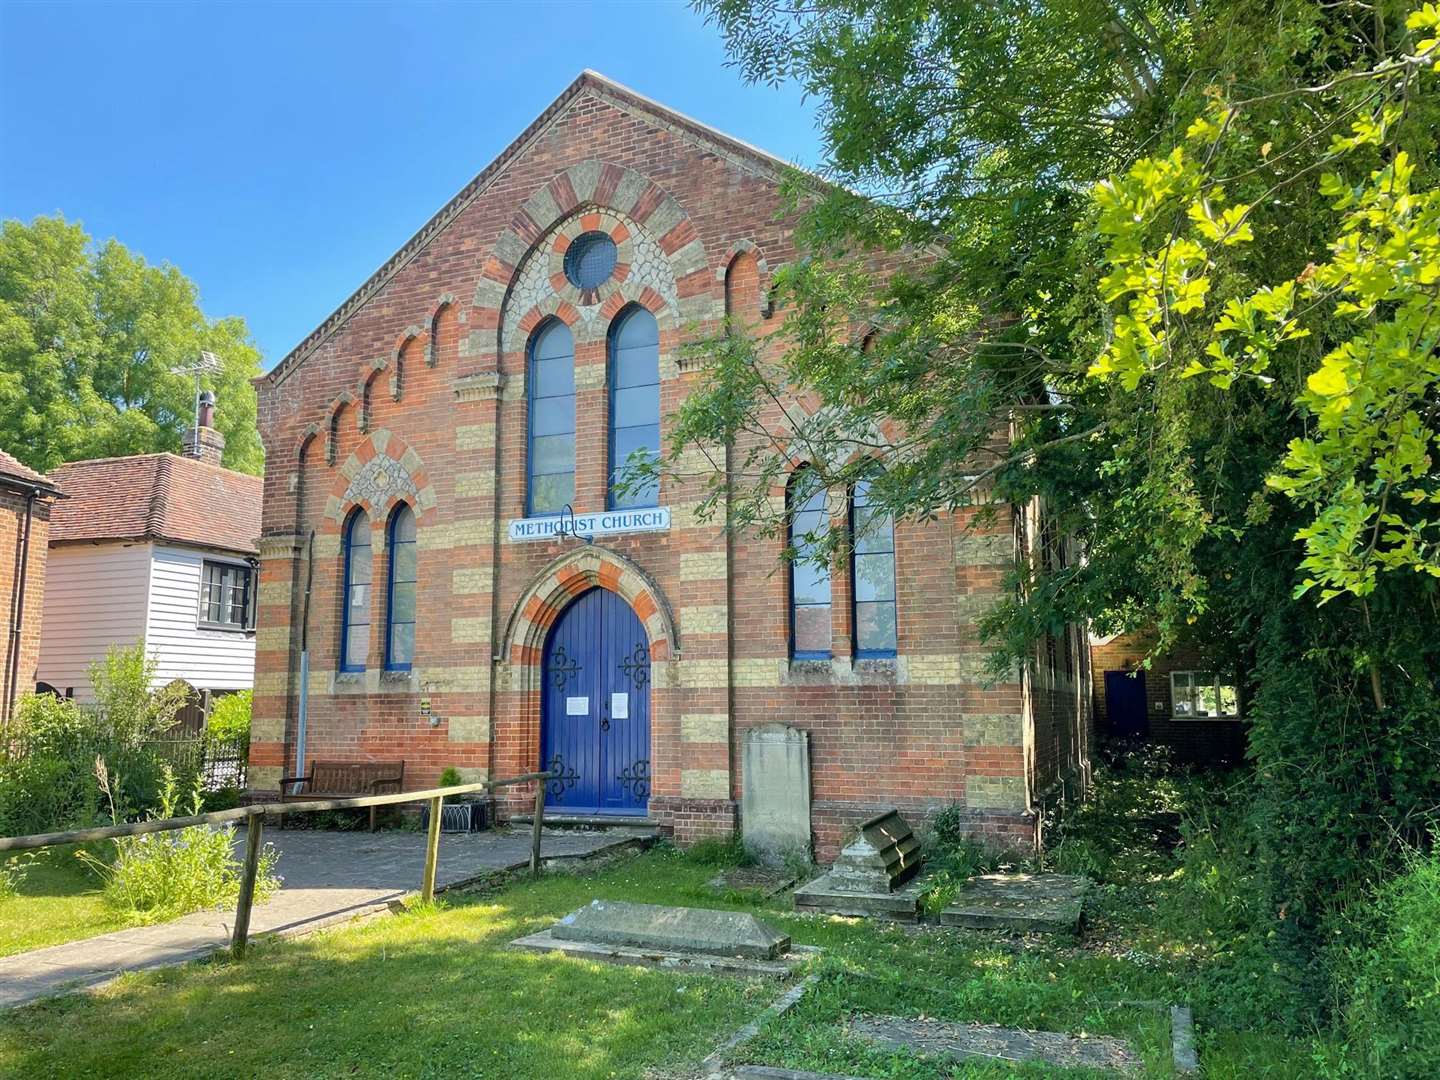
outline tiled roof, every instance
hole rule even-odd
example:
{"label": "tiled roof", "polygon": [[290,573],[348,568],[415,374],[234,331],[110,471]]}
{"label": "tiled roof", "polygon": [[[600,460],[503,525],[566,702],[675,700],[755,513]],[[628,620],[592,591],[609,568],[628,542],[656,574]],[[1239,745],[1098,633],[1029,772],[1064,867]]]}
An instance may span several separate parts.
{"label": "tiled roof", "polygon": [[51,514],[50,537],[51,543],[125,539],[153,539],[221,549],[241,553],[256,553],[261,526],[262,479],[174,454],[163,453],[67,463],[54,470],[52,480],[68,498],[59,502]]}
{"label": "tiled roof", "polygon": [[14,478],[29,484],[49,486],[54,486],[54,480],[28,467],[4,451],[0,449],[0,480],[7,478]]}

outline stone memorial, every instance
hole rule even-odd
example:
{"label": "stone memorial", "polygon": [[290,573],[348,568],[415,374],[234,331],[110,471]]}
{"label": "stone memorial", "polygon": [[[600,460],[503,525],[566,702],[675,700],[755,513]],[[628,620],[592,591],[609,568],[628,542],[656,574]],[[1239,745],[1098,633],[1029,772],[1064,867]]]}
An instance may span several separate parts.
{"label": "stone memorial", "polygon": [[915,879],[921,867],[922,859],[919,840],[897,811],[890,810],[861,823],[854,840],[843,849],[828,873],[794,891],[795,909],[846,915],[878,916],[904,921],[917,921],[919,913],[920,884]]}
{"label": "stone memorial", "polygon": [[667,906],[598,899],[567,915],[547,930],[512,941],[512,947],[537,952],[559,952],[588,959],[671,968],[693,967],[723,974],[787,976],[815,949],[792,946],[790,937],[745,912]]}
{"label": "stone memorial", "polygon": [[655,905],[597,899],[563,918],[551,928],[551,935],[560,939],[603,944],[640,946],[724,956],[741,956],[756,959],[774,959],[790,949],[790,937],[765,924],[750,913]]}
{"label": "stone memorial", "polygon": [[744,734],[742,765],[743,780],[741,814],[744,847],[764,864],[777,865],[797,855],[808,859],[811,849],[811,782],[808,732],[776,723],[748,729]]}
{"label": "stone memorial", "polygon": [[1084,903],[1090,882],[1082,876],[1047,873],[1034,874],[1001,874],[981,875],[968,879],[940,915],[941,923],[975,929],[993,929],[1017,932],[1077,933],[1082,925]]}

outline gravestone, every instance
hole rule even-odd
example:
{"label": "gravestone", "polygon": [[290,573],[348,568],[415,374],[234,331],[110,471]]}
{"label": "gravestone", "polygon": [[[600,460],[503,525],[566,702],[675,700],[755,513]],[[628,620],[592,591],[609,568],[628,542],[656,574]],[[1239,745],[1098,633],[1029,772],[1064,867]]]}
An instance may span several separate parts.
{"label": "gravestone", "polygon": [[940,915],[941,923],[975,929],[996,929],[1023,932],[1076,932],[1080,929],[1089,881],[1082,876],[1041,873],[980,875],[968,879]]}
{"label": "gravestone", "polygon": [[797,910],[856,916],[874,916],[908,922],[915,922],[919,916],[921,882],[915,879],[922,862],[919,842],[908,824],[894,809],[865,821],[859,826],[855,839],[843,849],[829,872],[795,890],[794,905]]}
{"label": "gravestone", "polygon": [[551,938],[605,945],[631,946],[686,953],[773,960],[790,951],[791,938],[764,923],[750,913],[596,900],[561,919],[550,931]]}
{"label": "gravestone", "polygon": [[798,854],[808,858],[811,847],[811,786],[808,732],[776,723],[748,729],[744,736],[742,766],[742,829],[745,848],[763,863],[777,864]]}
{"label": "gravestone", "polygon": [[838,891],[861,893],[887,893],[895,891],[918,872],[921,862],[920,843],[909,826],[896,810],[890,810],[865,821],[859,826],[856,838],[843,849],[830,871],[831,886]]}

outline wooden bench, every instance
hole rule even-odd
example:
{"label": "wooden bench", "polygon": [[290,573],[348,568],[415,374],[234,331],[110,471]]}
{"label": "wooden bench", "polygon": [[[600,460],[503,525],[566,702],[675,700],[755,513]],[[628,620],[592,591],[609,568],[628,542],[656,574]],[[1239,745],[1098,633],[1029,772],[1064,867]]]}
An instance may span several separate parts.
{"label": "wooden bench", "polygon": [[[320,800],[397,793],[403,790],[404,761],[386,762],[320,761],[312,759],[308,775],[283,777],[280,783],[280,801]],[[370,832],[376,828],[376,806],[370,808]],[[297,793],[291,793],[290,788],[296,784],[301,785]]]}

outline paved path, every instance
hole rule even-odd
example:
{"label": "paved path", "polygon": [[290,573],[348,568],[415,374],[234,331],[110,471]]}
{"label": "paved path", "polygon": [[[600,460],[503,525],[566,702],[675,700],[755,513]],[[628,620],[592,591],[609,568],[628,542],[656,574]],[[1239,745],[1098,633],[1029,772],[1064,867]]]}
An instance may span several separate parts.
{"label": "paved path", "polygon": [[[424,862],[424,834],[397,831],[374,833],[268,829],[265,838],[281,853],[276,870],[285,883],[270,901],[253,909],[250,934],[304,934],[326,925],[385,910],[391,902],[418,890]],[[228,946],[233,910],[199,912],[162,925],[132,928],[0,959],[0,1008],[13,1007],[50,994],[99,985],[126,971],[182,963]],[[475,834],[442,836],[436,888],[451,887],[491,872],[522,867],[529,862],[530,830],[499,829]],[[645,831],[584,832],[546,830],[541,851],[545,860],[581,858],[629,843]]]}

